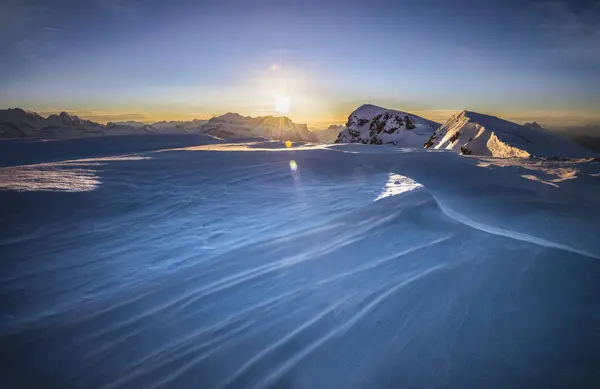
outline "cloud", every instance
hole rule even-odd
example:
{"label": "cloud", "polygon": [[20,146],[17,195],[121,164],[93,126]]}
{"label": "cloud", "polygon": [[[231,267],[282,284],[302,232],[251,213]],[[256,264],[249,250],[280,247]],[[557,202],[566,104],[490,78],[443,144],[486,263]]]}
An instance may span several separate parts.
{"label": "cloud", "polygon": [[5,37],[12,37],[16,34],[24,34],[34,26],[39,26],[39,24],[46,19],[49,11],[48,7],[44,5],[32,2],[12,0],[0,1],[0,36]]}
{"label": "cloud", "polygon": [[62,31],[52,25],[53,9],[37,1],[20,1],[8,0],[0,2],[0,46],[2,50],[10,54],[13,61],[21,59],[31,62],[38,62],[50,57],[57,51],[57,38]]}
{"label": "cloud", "polygon": [[577,60],[589,60],[600,63],[600,3],[592,2],[586,7],[576,9],[568,3],[563,1],[549,1],[532,4],[524,14],[527,22],[534,25],[551,46],[553,51],[558,55]]}
{"label": "cloud", "polygon": [[131,18],[135,18],[137,15],[137,11],[140,5],[137,0],[96,0],[96,4],[101,8],[118,16],[122,17]]}
{"label": "cloud", "polygon": [[22,38],[14,42],[14,47],[17,53],[22,57],[32,62],[41,62],[52,57],[56,54],[58,47],[56,37],[60,30],[43,28],[45,29],[33,31],[25,37]]}

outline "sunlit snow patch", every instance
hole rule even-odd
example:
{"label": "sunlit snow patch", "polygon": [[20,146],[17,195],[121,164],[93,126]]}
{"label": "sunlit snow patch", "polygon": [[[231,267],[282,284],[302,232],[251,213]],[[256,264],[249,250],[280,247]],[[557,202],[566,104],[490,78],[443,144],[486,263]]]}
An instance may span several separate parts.
{"label": "sunlit snow patch", "polygon": [[417,182],[407,177],[398,174],[390,173],[389,178],[383,190],[379,195],[374,201],[376,201],[389,196],[393,196],[419,188],[423,186]]}
{"label": "sunlit snow patch", "polygon": [[109,162],[120,161],[131,161],[149,159],[149,157],[143,157],[135,155],[124,155],[111,157],[91,158],[39,164],[7,167],[0,168],[0,191],[42,191],[65,192],[83,192],[95,190],[101,183],[95,167],[105,165]]}

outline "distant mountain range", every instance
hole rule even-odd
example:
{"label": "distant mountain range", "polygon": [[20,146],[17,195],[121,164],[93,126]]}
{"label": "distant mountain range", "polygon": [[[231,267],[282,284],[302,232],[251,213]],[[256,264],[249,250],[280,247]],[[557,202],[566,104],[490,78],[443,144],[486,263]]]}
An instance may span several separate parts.
{"label": "distant mountain range", "polygon": [[61,139],[116,135],[157,134],[183,134],[188,133],[205,134],[221,138],[256,137],[265,137],[269,139],[314,142],[318,142],[315,134],[311,132],[305,124],[293,123],[289,118],[268,116],[255,118],[245,117],[234,113],[230,113],[207,120],[177,121],[163,121],[151,124],[132,121],[122,122],[110,122],[105,125],[82,119],[64,112],[44,118],[35,112],[15,108],[0,111],[0,138],[38,138]]}
{"label": "distant mountain range", "polygon": [[[45,118],[34,112],[15,108],[0,111],[0,138],[32,138],[61,139],[115,135],[156,134],[203,134],[221,139],[242,138],[264,138],[282,140],[331,143],[356,143],[380,145],[388,144],[399,147],[426,148],[451,150],[457,153],[498,157],[577,157],[598,156],[594,152],[543,128],[537,123],[516,124],[497,117],[469,111],[463,111],[453,116],[443,125],[410,113],[367,104],[361,106],[351,113],[345,126],[336,124],[322,131],[310,131],[306,125],[294,123],[287,117],[268,116],[252,118],[233,113],[229,113],[207,120],[177,121],[165,121],[148,124],[133,121],[119,122],[110,122],[105,125],[82,119],[64,112]],[[578,143],[590,142],[587,138],[582,142],[574,138]]]}

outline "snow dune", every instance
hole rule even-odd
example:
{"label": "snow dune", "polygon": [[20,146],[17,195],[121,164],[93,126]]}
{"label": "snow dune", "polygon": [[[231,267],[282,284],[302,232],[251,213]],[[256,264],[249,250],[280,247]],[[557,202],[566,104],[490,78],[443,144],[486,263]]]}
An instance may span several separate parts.
{"label": "snow dune", "polygon": [[[215,141],[197,145],[184,139],[152,137],[146,146],[137,142],[115,156],[105,138],[90,140],[70,158],[62,141],[44,144],[22,143],[17,147],[43,151],[0,167],[2,182],[10,178],[14,185],[0,187],[1,314],[0,319],[0,386],[14,388],[239,388],[332,388],[435,387],[464,388],[599,387],[600,313],[595,297],[600,291],[600,245],[597,238],[600,216],[600,165],[592,160],[528,161],[469,158],[438,150],[415,150],[357,144],[322,146],[296,144],[289,149],[281,142],[224,143]],[[83,169],[96,183],[78,192],[65,190]],[[568,171],[571,179],[555,181]]]}

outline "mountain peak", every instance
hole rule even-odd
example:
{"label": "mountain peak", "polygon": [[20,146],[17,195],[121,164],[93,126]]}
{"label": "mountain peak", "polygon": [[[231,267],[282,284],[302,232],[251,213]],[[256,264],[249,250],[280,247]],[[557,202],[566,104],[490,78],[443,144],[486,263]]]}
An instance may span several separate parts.
{"label": "mountain peak", "polygon": [[[20,115],[27,116],[38,117],[42,117],[35,112],[30,110],[26,110],[21,108],[16,107],[14,108],[9,108],[5,110],[4,111],[14,115]],[[1,113],[3,111],[1,110],[0,110]]]}
{"label": "mountain peak", "polygon": [[370,104],[363,104],[350,114],[345,129],[339,133],[336,143],[352,143],[375,144],[379,145],[386,144],[391,144],[402,147],[421,147],[432,134],[439,125],[436,123],[415,115],[400,111],[380,107]]}
{"label": "mountain peak", "polygon": [[353,111],[352,114],[353,115],[360,117],[372,117],[380,113],[388,111],[392,112],[396,112],[398,111],[388,109],[371,104],[363,104]]}
{"label": "mountain peak", "polygon": [[557,135],[520,125],[495,116],[465,110],[452,117],[434,133],[425,144],[426,148],[433,147],[437,149],[453,150],[462,154],[470,154],[508,158],[512,157],[527,158],[532,156],[541,157],[582,157],[591,155],[585,149]]}
{"label": "mountain peak", "polygon": [[531,129],[545,131],[545,129],[538,123],[534,121],[535,122],[528,123],[524,123],[523,126]]}

